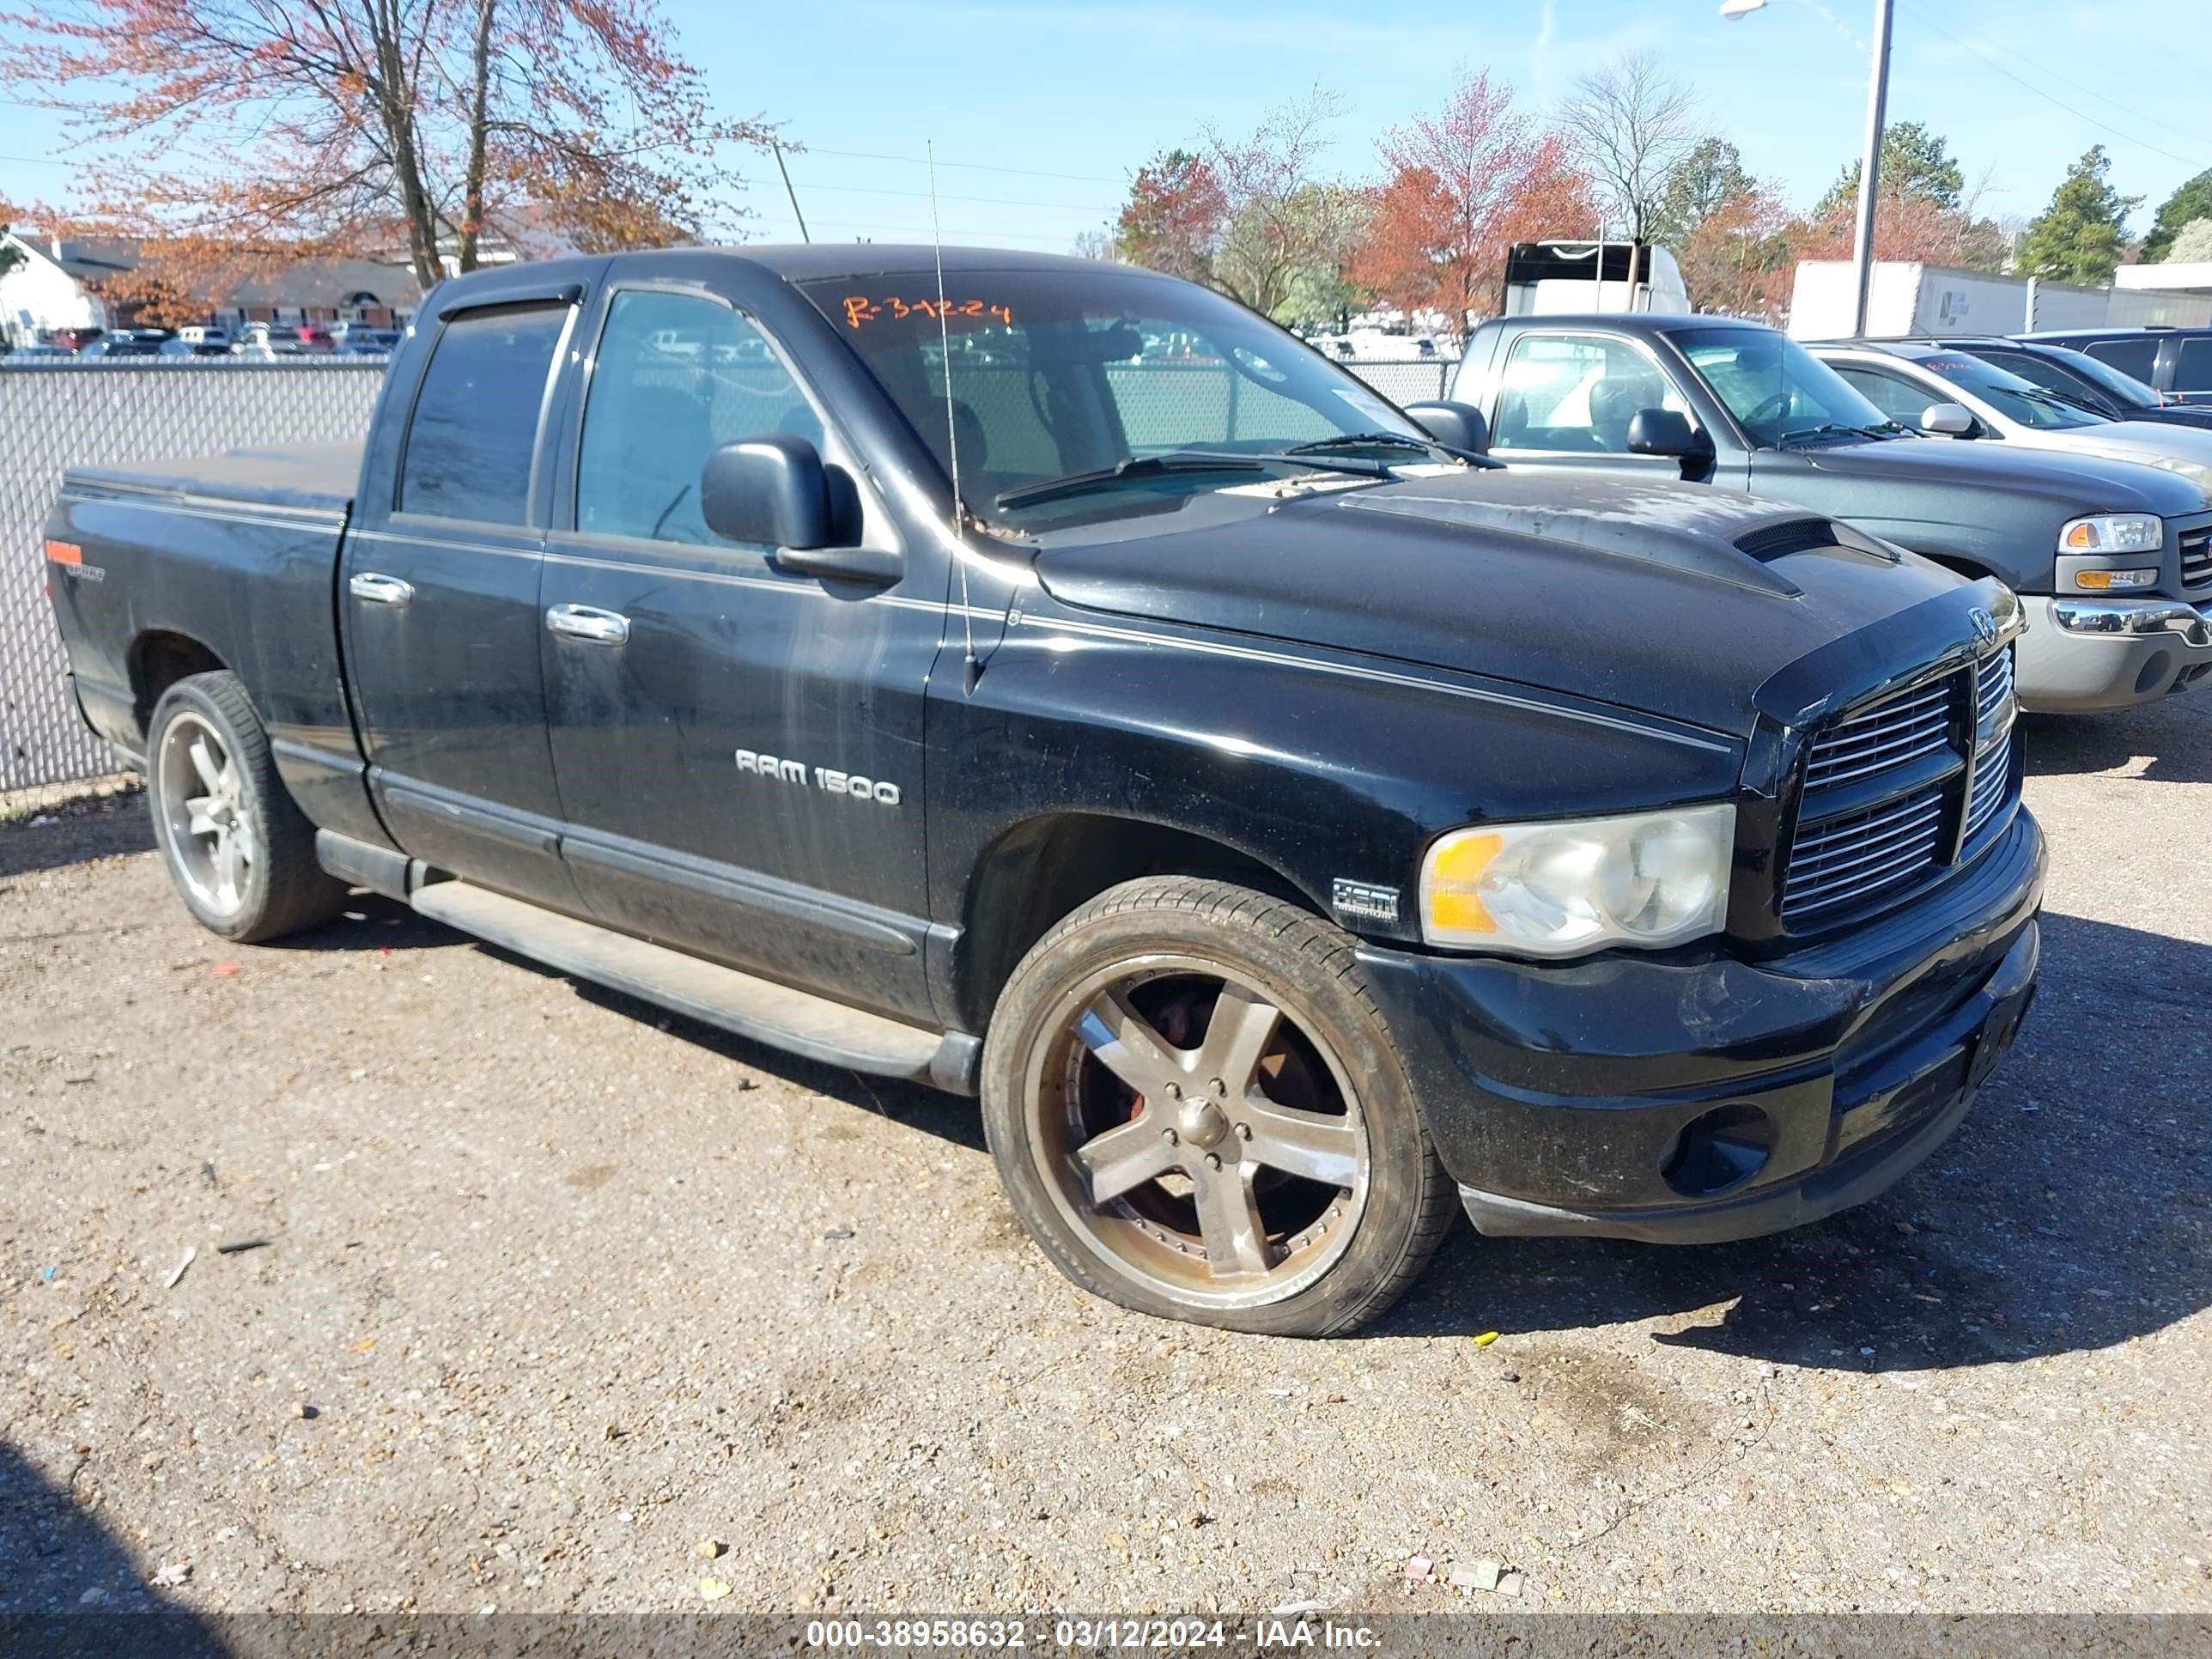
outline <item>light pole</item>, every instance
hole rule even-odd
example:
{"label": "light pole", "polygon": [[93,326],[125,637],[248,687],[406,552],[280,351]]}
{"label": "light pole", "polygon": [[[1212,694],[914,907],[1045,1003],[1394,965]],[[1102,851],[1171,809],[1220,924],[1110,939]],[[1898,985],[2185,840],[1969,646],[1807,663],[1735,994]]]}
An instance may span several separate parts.
{"label": "light pole", "polygon": [[[1866,332],[1871,282],[1875,210],[1879,192],[1879,172],[1885,120],[1893,0],[1876,0],[1867,122],[1860,190],[1856,210],[1854,246],[1854,336],[1863,336]],[[1723,19],[1738,20],[1764,8],[1768,0],[1723,0],[1719,11]]]}

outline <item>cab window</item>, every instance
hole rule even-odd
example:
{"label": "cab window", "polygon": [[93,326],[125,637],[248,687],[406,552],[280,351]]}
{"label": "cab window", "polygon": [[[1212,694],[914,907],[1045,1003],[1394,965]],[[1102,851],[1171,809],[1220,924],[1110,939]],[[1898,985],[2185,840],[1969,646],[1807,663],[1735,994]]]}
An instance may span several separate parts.
{"label": "cab window", "polygon": [[793,377],[757,326],[727,306],[701,295],[640,289],[616,293],[596,350],[585,407],[578,465],[576,526],[581,533],[706,545],[714,544],[701,510],[699,482],[708,455],[725,442],[775,433],[800,436],[820,446],[823,426]]}
{"label": "cab window", "polygon": [[1492,441],[1493,448],[1557,452],[1626,454],[1628,427],[1634,415],[1646,409],[1664,409],[1689,416],[1686,405],[1667,379],[1644,354],[1626,343],[1598,337],[1524,334],[1513,343],[1504,369]]}
{"label": "cab window", "polygon": [[2090,342],[2084,349],[2087,354],[2148,384],[2154,381],[2158,346],[2155,338],[2138,337]]}
{"label": "cab window", "polygon": [[566,306],[493,307],[464,313],[444,323],[419,390],[407,429],[398,495],[399,510],[478,523],[523,526],[529,517],[529,487],[545,386],[568,313]]}

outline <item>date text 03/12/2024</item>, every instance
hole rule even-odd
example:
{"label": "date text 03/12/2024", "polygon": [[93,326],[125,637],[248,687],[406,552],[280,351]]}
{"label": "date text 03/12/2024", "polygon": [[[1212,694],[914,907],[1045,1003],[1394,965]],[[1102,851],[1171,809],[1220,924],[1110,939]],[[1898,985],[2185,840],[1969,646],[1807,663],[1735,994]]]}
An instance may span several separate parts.
{"label": "date text 03/12/2024", "polygon": [[1035,1647],[1096,1652],[1107,1650],[1197,1651],[1268,1653],[1295,1650],[1379,1652],[1383,1644],[1382,1634],[1369,1626],[1277,1614],[1244,1622],[1216,1619],[1061,1618],[1047,1626],[1023,1620],[963,1618],[809,1620],[803,1633],[806,1647],[823,1652],[896,1652],[952,1650],[1016,1651]]}

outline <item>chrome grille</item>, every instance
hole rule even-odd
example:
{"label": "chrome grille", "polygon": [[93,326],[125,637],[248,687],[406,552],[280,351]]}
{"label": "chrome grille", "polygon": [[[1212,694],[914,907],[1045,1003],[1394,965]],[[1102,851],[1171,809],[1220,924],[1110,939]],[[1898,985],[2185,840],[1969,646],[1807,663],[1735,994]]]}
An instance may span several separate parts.
{"label": "chrome grille", "polygon": [[2179,538],[2180,580],[2185,589],[2212,585],[2212,527],[2183,532]]}
{"label": "chrome grille", "polygon": [[1784,922],[1796,922],[1842,904],[1869,898],[1921,877],[1937,862],[1944,813],[1943,789],[1937,785],[1881,805],[1818,822],[1802,828],[1791,853],[1782,911]]}
{"label": "chrome grille", "polygon": [[1951,738],[1953,682],[1949,678],[1899,694],[1837,723],[1814,743],[1808,761],[1804,787],[1808,793],[1868,778],[1942,750]]}
{"label": "chrome grille", "polygon": [[2011,701],[2014,690],[2014,668],[2012,649],[2008,647],[1981,660],[1977,668],[1977,730],[1984,729]]}
{"label": "chrome grille", "polygon": [[1967,811],[1966,836],[1969,843],[1988,824],[2008,795],[2013,736],[2009,728],[1978,757]]}

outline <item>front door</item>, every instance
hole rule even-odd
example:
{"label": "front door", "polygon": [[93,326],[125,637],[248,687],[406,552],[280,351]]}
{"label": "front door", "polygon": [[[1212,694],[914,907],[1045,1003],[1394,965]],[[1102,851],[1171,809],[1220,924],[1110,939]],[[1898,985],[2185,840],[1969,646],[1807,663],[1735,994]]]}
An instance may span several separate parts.
{"label": "front door", "polygon": [[698,498],[702,463],[719,444],[777,431],[807,437],[852,478],[864,499],[865,538],[898,544],[858,467],[773,342],[728,295],[690,285],[616,288],[598,308],[589,372],[546,559],[540,642],[568,864],[588,905],[610,925],[833,995],[930,1016],[924,976],[923,695],[945,623],[943,566],[929,562],[890,587],[830,581],[781,569],[767,547],[723,543],[708,531]]}
{"label": "front door", "polygon": [[1696,423],[1696,416],[1661,368],[1634,343],[1601,334],[1528,331],[1513,337],[1498,379],[1489,419],[1492,453],[1514,465],[1635,480],[1680,481],[1685,473],[1680,459],[1633,454],[1627,449],[1628,428],[1634,416],[1647,408],[1673,410]]}
{"label": "front door", "polygon": [[575,311],[565,296],[470,309],[435,319],[428,365],[413,399],[392,496],[356,504],[339,595],[349,675],[371,760],[371,791],[397,842],[427,862],[502,891],[575,910],[580,905],[556,848],[560,809],[546,734],[539,647],[538,593],[544,536],[532,511],[534,470],[558,351]]}

